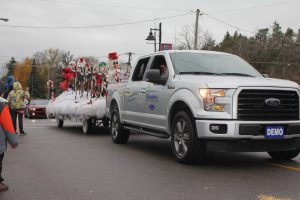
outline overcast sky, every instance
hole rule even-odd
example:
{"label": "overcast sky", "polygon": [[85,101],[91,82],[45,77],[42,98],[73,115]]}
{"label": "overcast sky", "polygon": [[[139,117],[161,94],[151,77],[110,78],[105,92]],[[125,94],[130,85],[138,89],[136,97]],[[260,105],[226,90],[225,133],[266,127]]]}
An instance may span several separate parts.
{"label": "overcast sky", "polygon": [[[0,61],[1,65],[9,60],[9,57],[14,56],[20,60],[26,56],[30,57],[36,52],[51,48],[57,48],[69,51],[76,56],[90,56],[101,57],[112,51],[116,51],[120,54],[131,51],[139,55],[153,52],[153,45],[147,44],[145,40],[150,28],[162,21],[162,43],[175,43],[176,35],[185,24],[195,23],[195,14],[189,11],[198,9],[239,28],[239,32],[250,37],[251,33],[242,31],[242,29],[255,33],[259,28],[269,27],[275,20],[279,22],[284,31],[289,27],[293,28],[296,33],[300,26],[300,14],[299,10],[300,0],[232,0],[150,0],[91,0],[87,1],[79,0],[0,0],[0,18],[9,18],[9,22],[0,21]],[[202,30],[209,31],[216,41],[220,41],[228,29],[232,34],[236,29],[210,18],[205,15],[201,15],[199,22]],[[19,26],[53,27],[96,26],[135,22],[144,20],[151,20],[147,22],[120,26],[114,26],[94,28],[68,29],[42,29],[7,27],[2,25]],[[153,20],[157,18],[179,15],[189,13],[188,15],[161,20]]]}

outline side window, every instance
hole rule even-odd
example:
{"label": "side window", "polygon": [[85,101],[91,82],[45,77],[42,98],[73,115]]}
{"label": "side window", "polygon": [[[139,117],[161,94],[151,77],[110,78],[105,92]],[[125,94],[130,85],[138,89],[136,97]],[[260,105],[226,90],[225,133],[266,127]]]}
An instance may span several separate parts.
{"label": "side window", "polygon": [[144,76],[145,71],[148,63],[150,59],[150,57],[148,58],[146,58],[139,60],[137,64],[133,73],[132,80],[133,81],[142,81]]}
{"label": "side window", "polygon": [[165,57],[161,55],[157,56],[155,56],[151,66],[150,69],[159,69],[160,71],[161,76],[164,77],[168,77],[168,67],[166,63]]}

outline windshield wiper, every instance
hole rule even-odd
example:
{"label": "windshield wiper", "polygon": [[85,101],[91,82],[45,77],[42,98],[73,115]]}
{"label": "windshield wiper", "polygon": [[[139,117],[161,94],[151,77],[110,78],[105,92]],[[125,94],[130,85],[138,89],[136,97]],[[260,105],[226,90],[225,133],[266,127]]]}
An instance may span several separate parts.
{"label": "windshield wiper", "polygon": [[237,76],[241,76],[254,77],[254,76],[248,74],[238,73],[222,73],[219,75],[230,75]]}
{"label": "windshield wiper", "polygon": [[199,72],[193,71],[195,72],[179,72],[179,74],[194,74],[209,75],[219,75],[221,74],[210,72]]}

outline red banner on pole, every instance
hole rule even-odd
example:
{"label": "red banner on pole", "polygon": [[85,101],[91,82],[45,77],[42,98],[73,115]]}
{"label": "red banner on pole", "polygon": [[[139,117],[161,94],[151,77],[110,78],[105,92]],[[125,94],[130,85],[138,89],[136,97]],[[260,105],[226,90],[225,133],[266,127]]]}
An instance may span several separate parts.
{"label": "red banner on pole", "polygon": [[167,50],[172,50],[172,44],[170,43],[162,43],[160,47],[161,52],[162,51]]}

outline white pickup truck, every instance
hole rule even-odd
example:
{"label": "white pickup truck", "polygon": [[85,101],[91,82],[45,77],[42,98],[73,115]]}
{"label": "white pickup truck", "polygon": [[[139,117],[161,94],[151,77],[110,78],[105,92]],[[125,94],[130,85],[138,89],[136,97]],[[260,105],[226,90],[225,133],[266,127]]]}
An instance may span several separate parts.
{"label": "white pickup truck", "polygon": [[106,114],[111,120],[111,138],[116,143],[126,143],[129,137],[130,131],[134,131],[167,139],[171,137],[173,153],[177,161],[183,163],[194,163],[204,158],[207,150],[242,152],[267,152],[273,159],[284,160],[294,159],[300,152],[299,85],[291,81],[269,78],[265,78],[249,64],[238,56],[226,53],[207,51],[163,51],[140,57],[128,80],[123,82],[109,85],[106,108]]}

